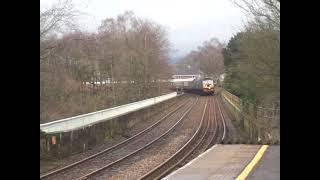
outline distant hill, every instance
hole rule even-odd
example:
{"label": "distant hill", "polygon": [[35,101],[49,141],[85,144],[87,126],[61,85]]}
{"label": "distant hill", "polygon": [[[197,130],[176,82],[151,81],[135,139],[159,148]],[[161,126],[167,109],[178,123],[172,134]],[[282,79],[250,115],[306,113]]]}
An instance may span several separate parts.
{"label": "distant hill", "polygon": [[181,60],[183,60],[181,59],[185,56],[174,56],[176,57],[171,57],[169,61],[170,65],[171,63],[172,65],[177,63]]}

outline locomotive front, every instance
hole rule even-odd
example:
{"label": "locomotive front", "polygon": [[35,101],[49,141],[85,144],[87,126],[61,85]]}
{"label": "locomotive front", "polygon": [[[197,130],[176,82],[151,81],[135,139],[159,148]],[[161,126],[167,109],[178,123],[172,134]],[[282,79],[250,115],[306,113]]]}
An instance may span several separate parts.
{"label": "locomotive front", "polygon": [[205,79],[204,79],[202,83],[203,87],[202,86],[203,92],[204,92],[208,94],[213,94],[214,92],[214,83],[212,79],[207,78]]}

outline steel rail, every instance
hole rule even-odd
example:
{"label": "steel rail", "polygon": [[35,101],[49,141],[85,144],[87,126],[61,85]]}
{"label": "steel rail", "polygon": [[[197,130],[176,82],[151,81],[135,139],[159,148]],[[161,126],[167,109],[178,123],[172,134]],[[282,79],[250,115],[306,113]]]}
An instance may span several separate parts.
{"label": "steel rail", "polygon": [[125,144],[142,135],[148,132],[158,125],[161,122],[167,118],[175,112],[193,100],[189,100],[182,104],[172,111],[167,114],[161,118],[156,122],[147,128],[138,133],[131,137],[127,139],[104,150],[90,156],[78,161],[63,167],[50,172],[42,175],[41,174],[40,179],[47,178],[56,174],[60,173],[73,167],[83,163],[89,160],[99,156],[103,154],[107,153],[115,149],[120,147]]}
{"label": "steel rail", "polygon": [[[147,173],[142,176],[138,178],[138,180],[147,179],[152,177],[152,179],[159,179],[168,172],[179,164],[191,153],[192,153],[195,148],[194,148],[190,151],[189,151],[177,162],[173,163],[169,168],[165,168],[165,170],[157,174],[156,175],[157,171],[161,171],[161,168],[163,168],[167,165],[170,165],[170,161],[174,160],[174,158],[176,158],[183,153],[183,151],[187,150],[187,147],[192,144],[192,143],[198,136],[200,132],[201,128],[203,128],[203,125],[205,113],[207,108],[208,100],[208,98],[203,111],[201,119],[201,120],[198,127],[196,131],[191,138],[187,141],[182,148],[181,148],[174,154],[168,159]],[[202,142],[200,141],[196,144],[198,145]],[[203,135],[202,138],[204,137]]]}
{"label": "steel rail", "polygon": [[176,127],[177,127],[177,125],[181,123],[184,118],[191,110],[196,104],[198,100],[198,97],[197,100],[191,105],[190,106],[181,117],[173,126],[160,136],[147,144],[144,146],[125,156],[119,159],[104,166],[92,172],[78,178],[77,179],[77,180],[81,180],[86,179],[92,176],[97,174],[105,169],[115,165],[120,162],[134,155],[150,146],[159,140],[166,135]]}

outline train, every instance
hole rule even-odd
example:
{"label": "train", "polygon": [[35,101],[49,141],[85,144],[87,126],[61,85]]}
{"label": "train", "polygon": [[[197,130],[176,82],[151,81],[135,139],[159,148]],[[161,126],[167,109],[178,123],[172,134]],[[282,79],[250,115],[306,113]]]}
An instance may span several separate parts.
{"label": "train", "polygon": [[210,94],[214,94],[215,88],[215,84],[213,79],[209,78],[204,78],[204,80],[202,80],[202,89],[204,93]]}
{"label": "train", "polygon": [[201,95],[214,95],[215,93],[216,82],[213,78],[207,77],[203,78],[200,76],[193,75],[189,76],[185,75],[176,75],[172,77],[177,81],[173,82],[174,89],[175,88],[178,92],[182,92],[182,91],[190,93],[195,93]]}

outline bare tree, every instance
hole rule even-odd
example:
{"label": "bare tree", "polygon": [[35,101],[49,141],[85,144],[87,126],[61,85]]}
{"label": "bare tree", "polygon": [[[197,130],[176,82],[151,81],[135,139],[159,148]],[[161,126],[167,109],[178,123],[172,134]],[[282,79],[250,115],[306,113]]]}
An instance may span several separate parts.
{"label": "bare tree", "polygon": [[40,10],[40,62],[46,58],[57,45],[54,40],[52,42],[52,36],[56,36],[57,33],[62,32],[68,30],[73,30],[77,29],[76,17],[82,13],[76,9],[74,4],[72,0],[60,0],[55,3],[49,8]]}
{"label": "bare tree", "polygon": [[180,68],[180,72],[195,73],[199,73],[199,70],[200,71],[206,75],[211,77],[216,78],[224,71],[224,64],[223,62],[224,60],[222,52],[223,48],[223,44],[219,42],[219,40],[215,38],[213,38],[208,41],[206,41],[201,45],[203,46],[199,46],[197,50],[191,51],[177,66],[179,70]]}
{"label": "bare tree", "polygon": [[57,3],[53,4],[50,8],[42,10],[42,12],[40,9],[40,40],[42,40],[48,35],[54,32],[60,32],[65,29],[72,28],[70,29],[74,29],[77,27],[76,22],[76,18],[80,13],[79,11],[75,9],[75,6],[72,0],[59,0]]}
{"label": "bare tree", "polygon": [[[87,33],[79,31],[64,33],[62,37],[52,36],[47,36],[40,42],[46,47],[55,46],[51,49],[46,51],[40,64],[40,89],[41,117],[42,121],[51,120],[94,111],[147,98],[152,96],[156,96],[162,92],[160,88],[165,90],[164,85],[157,84],[157,80],[169,77],[171,73],[168,62],[168,53],[170,49],[166,33],[162,26],[152,21],[136,17],[132,12],[126,12],[115,18],[108,18],[104,20],[99,28],[98,33]],[[107,81],[110,83],[102,83],[102,81]],[[89,86],[87,82],[91,83]]]}
{"label": "bare tree", "polygon": [[262,23],[267,22],[277,29],[280,30],[280,0],[231,0],[235,5],[239,7],[243,10],[249,15],[251,15],[255,18],[256,22],[260,22]]}
{"label": "bare tree", "polygon": [[213,38],[208,41],[204,42],[202,47],[199,48],[199,55],[200,67],[204,73],[205,73],[216,78],[224,71],[223,58],[222,49],[223,51],[223,46],[219,41],[218,39],[214,38]]}

